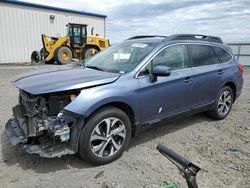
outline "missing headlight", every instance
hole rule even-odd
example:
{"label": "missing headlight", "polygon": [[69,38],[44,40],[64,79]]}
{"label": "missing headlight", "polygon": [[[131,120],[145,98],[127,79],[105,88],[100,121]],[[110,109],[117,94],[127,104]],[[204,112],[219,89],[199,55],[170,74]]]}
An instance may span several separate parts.
{"label": "missing headlight", "polygon": [[71,102],[70,96],[66,95],[60,96],[54,95],[50,95],[52,96],[49,96],[48,100],[49,112],[49,116],[55,116],[61,111],[62,111],[65,106]]}
{"label": "missing headlight", "polygon": [[51,123],[50,124],[49,128],[49,132],[52,133],[55,138],[59,138],[62,142],[68,141],[70,138],[70,129],[68,124],[67,119],[65,119],[63,112],[61,112],[56,116],[58,117],[53,118]]}

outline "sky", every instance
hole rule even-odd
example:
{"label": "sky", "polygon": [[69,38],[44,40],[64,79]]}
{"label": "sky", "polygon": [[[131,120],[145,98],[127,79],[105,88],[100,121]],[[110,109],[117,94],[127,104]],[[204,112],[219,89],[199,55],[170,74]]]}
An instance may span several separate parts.
{"label": "sky", "polygon": [[189,33],[220,36],[224,42],[250,42],[250,0],[166,0],[87,0],[32,0],[20,0],[22,1],[77,10],[102,14],[107,15],[106,28],[107,32],[107,36],[110,40],[112,44],[136,35],[173,35],[171,34]]}

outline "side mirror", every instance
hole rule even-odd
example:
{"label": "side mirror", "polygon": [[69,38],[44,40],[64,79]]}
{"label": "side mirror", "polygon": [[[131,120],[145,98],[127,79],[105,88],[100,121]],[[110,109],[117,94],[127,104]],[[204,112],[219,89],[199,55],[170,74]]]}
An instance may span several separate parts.
{"label": "side mirror", "polygon": [[158,66],[153,67],[152,72],[151,70],[150,81],[153,82],[157,81],[157,76],[169,76],[171,72],[171,68],[167,66],[160,65],[156,65]]}

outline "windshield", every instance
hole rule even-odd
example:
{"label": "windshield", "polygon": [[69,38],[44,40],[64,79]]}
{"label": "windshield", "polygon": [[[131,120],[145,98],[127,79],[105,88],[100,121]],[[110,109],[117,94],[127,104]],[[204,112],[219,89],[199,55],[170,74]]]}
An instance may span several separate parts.
{"label": "windshield", "polygon": [[125,73],[130,71],[138,65],[141,61],[154,47],[152,44],[140,43],[121,43],[112,46],[108,48],[104,51],[100,53],[99,53],[88,60],[86,61],[85,65],[86,67],[109,72]]}

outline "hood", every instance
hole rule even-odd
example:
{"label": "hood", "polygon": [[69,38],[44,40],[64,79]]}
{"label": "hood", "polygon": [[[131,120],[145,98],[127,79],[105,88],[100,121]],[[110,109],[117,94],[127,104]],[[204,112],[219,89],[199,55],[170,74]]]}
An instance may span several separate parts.
{"label": "hood", "polygon": [[69,90],[78,89],[89,87],[106,84],[113,82],[119,78],[120,74],[114,73],[105,72],[87,68],[71,68],[65,67],[67,68],[60,68],[48,70],[40,70],[25,74],[21,75],[13,80],[13,84],[18,88],[34,95],[41,94],[57,92]]}

